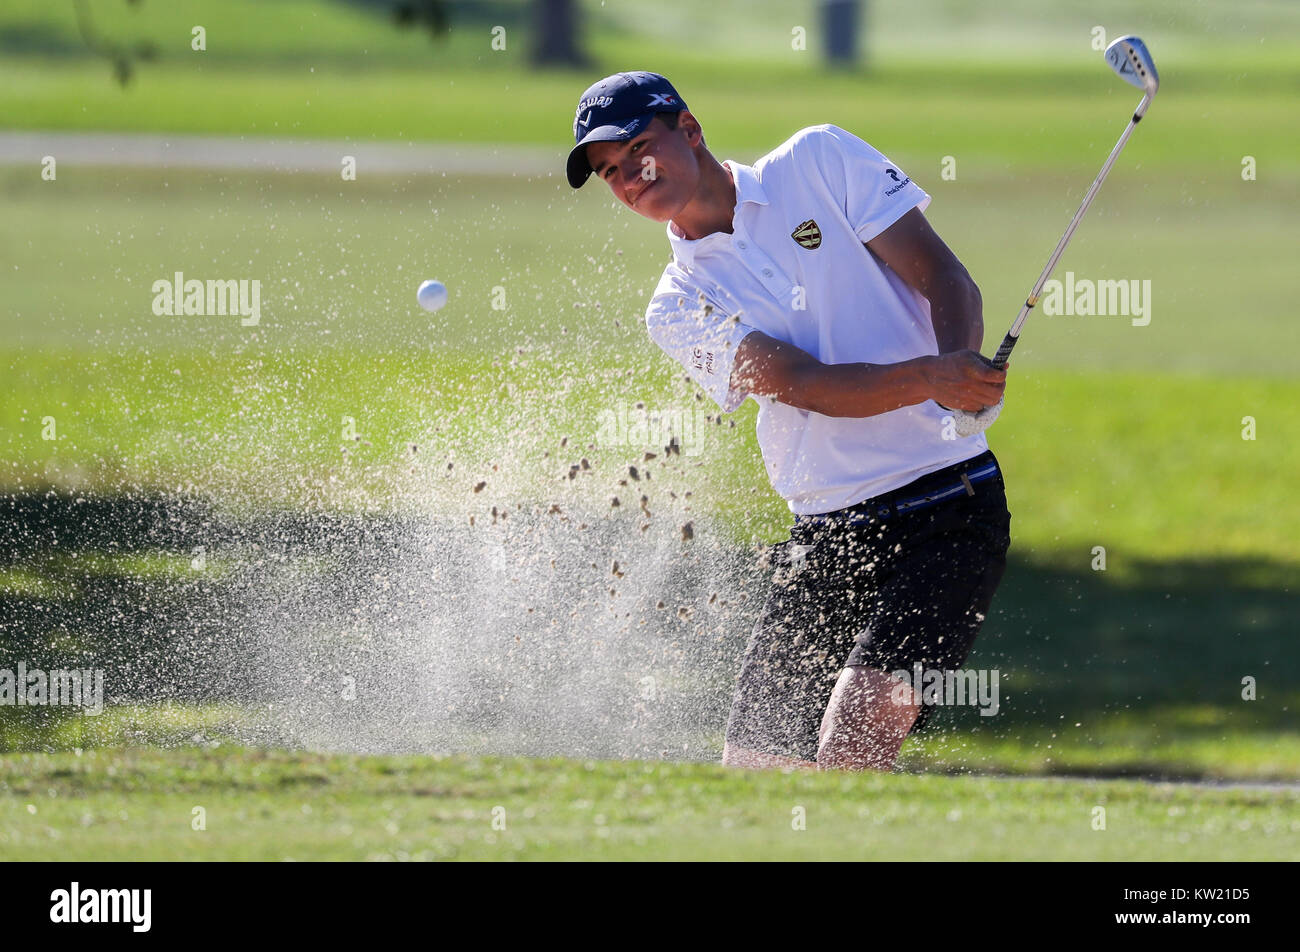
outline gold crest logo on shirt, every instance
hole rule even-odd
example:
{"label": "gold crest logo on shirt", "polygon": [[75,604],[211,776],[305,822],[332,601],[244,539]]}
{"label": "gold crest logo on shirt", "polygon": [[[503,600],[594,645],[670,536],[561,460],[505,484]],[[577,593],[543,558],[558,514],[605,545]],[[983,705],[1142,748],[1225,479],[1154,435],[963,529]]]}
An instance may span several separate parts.
{"label": "gold crest logo on shirt", "polygon": [[809,219],[796,227],[790,236],[801,246],[810,250],[815,250],[820,246],[822,239],[821,232],[815,220]]}

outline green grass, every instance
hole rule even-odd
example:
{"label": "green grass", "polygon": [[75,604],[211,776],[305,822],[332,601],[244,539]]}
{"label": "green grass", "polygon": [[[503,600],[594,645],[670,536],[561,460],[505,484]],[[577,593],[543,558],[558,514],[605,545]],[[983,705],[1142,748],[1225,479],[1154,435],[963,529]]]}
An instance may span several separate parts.
{"label": "green grass", "polygon": [[[7,308],[0,325],[10,346],[96,352],[209,350],[272,359],[286,349],[425,353],[434,364],[461,352],[509,354],[518,349],[596,347],[611,361],[642,373],[658,359],[641,326],[645,302],[667,260],[662,228],[614,206],[612,197],[594,186],[575,193],[560,181],[487,177],[367,177],[350,184],[317,175],[282,176],[62,168],[57,182],[42,182],[24,168],[0,169],[0,210],[23,226],[0,232],[0,252],[7,264]],[[1058,276],[1150,281],[1150,324],[1135,327],[1126,316],[1054,316],[1036,312],[1015,357],[1018,371],[1045,366],[1292,376],[1300,367],[1292,350],[1274,343],[1286,338],[1294,281],[1274,256],[1288,239],[1298,177],[1244,183],[1229,169],[1220,186],[1190,192],[1184,179],[1151,174],[1138,167],[1117,172],[1076,236]],[[935,167],[910,170],[934,195],[927,216],[980,283],[985,302],[987,342],[1000,338],[1081,194],[1088,173],[1034,172],[988,177],[959,164],[957,182],[942,181]],[[154,316],[152,284],[179,271],[190,277],[248,278],[261,281],[261,324],[249,329],[232,319]],[[433,317],[415,306],[415,286],[430,274],[447,283],[451,302]],[[506,308],[492,308],[499,287]]]}
{"label": "green grass", "polygon": [[[686,493],[701,530],[730,543],[782,539],[789,514],[769,489],[753,436],[753,405],[705,431],[700,454],[668,460],[659,445],[596,445],[601,412],[632,404],[713,411],[644,335],[640,312],[665,257],[661,230],[613,208],[605,194],[538,180],[364,177],[352,191],[321,177],[166,173],[65,169],[55,184],[6,170],[0,200],[25,226],[0,237],[11,272],[5,330],[14,344],[0,354],[9,386],[0,402],[0,485],[17,492],[128,493],[177,489],[249,511],[270,506],[416,510],[459,522],[523,503],[607,513],[609,496],[647,493],[652,509],[689,515],[665,496]],[[1300,397],[1286,335],[1292,280],[1274,263],[1295,201],[1277,181],[1241,182],[1188,202],[1186,178],[1142,175],[1113,182],[1072,246],[1068,266],[1079,274],[1152,277],[1153,321],[1142,328],[1122,318],[1035,317],[1015,358],[1008,409],[990,437],[1008,473],[1014,540],[1012,569],[972,662],[1013,672],[1008,709],[994,728],[967,720],[945,734],[917,737],[905,755],[914,767],[1032,773],[1108,772],[1210,777],[1300,777],[1300,742],[1291,726],[1296,676],[1290,630],[1300,513],[1289,487],[1300,464],[1300,431],[1286,408]],[[991,341],[1010,315],[1056,226],[1042,208],[1068,216],[1080,183],[1059,172],[980,178],[960,170],[957,182],[935,181],[930,217],[983,285]],[[172,552],[88,560],[39,554],[0,575],[0,595],[42,606],[93,606],[185,589],[189,543]],[[243,329],[236,318],[158,318],[150,311],[152,281],[174,272],[263,279],[263,324]],[[433,273],[448,282],[454,298],[437,316],[418,311],[412,299],[417,279]],[[1269,687],[1252,707],[1237,696],[1243,674]],[[654,483],[620,487],[630,463],[653,471]],[[1221,280],[1224,267],[1254,287],[1245,319],[1238,284]],[[1107,550],[1106,572],[1090,569],[1096,545]],[[593,466],[571,483],[568,467],[585,457]],[[1241,439],[1244,416],[1256,418],[1257,440]],[[58,440],[42,440],[44,417],[55,417]],[[507,310],[490,307],[494,287],[506,288]],[[11,747],[41,743],[39,733],[12,737]],[[90,631],[73,625],[69,638],[86,644]],[[111,574],[87,578],[90,561]]]}
{"label": "green grass", "polygon": [[[510,51],[523,52],[531,42],[531,0],[449,0],[451,27],[449,38],[431,43],[426,33],[394,29],[383,6],[325,0],[170,0],[146,0],[134,6],[116,0],[93,7],[98,32],[118,42],[150,41],[163,59],[188,54],[192,25],[204,24],[210,39],[205,58],[225,63],[330,61],[353,65],[381,60],[419,66],[448,61],[486,65],[506,58],[489,54],[490,27],[499,24],[508,28]],[[1228,47],[1253,43],[1267,49],[1283,40],[1300,18],[1291,6],[1267,0],[1211,0],[1190,7],[1179,0],[1149,0],[1138,8],[1124,0],[1061,0],[1048,8],[1035,0],[1007,0],[995,6],[956,5],[946,0],[911,0],[906,18],[870,9],[860,29],[871,51],[912,54],[925,51],[1007,58],[1087,55],[1094,27],[1101,24],[1112,37],[1126,30],[1156,36],[1179,54],[1217,38]],[[710,56],[726,50],[791,54],[791,26],[807,27],[810,52],[819,49],[818,0],[718,0],[705,6],[686,0],[661,0],[652,13],[630,0],[607,0],[583,7],[588,39],[596,45],[637,40],[649,48],[676,48]],[[78,32],[72,4],[52,4],[37,0],[10,0],[0,18],[0,48],[11,54],[89,58]]]}
{"label": "green grass", "polygon": [[[1300,466],[1300,425],[1286,409],[1300,397],[1291,323],[1296,283],[1287,261],[1300,189],[1300,132],[1287,121],[1300,83],[1296,8],[1279,4],[1005,3],[979,10],[920,0],[902,17],[874,11],[870,68],[836,73],[789,47],[789,24],[810,20],[810,6],[761,0],[740,18],[735,0],[592,9],[591,71],[531,73],[522,2],[455,11],[453,36],[440,44],[339,3],[105,4],[96,13],[111,36],[157,42],[161,54],[121,90],[75,36],[70,5],[21,0],[0,11],[0,114],[4,127],[549,145],[557,154],[554,177],[269,175],[88,168],[61,160],[56,182],[41,182],[34,164],[0,169],[0,249],[7,307],[0,317],[0,491],[103,500],[106,519],[161,491],[241,509],[410,509],[457,521],[525,503],[607,513],[611,494],[700,519],[700,531],[730,544],[781,539],[789,514],[769,489],[754,440],[752,404],[708,431],[699,456],[643,461],[658,445],[595,445],[601,410],[700,406],[691,387],[645,336],[640,315],[668,253],[661,229],[622,211],[595,185],[574,194],[557,176],[575,97],[597,74],[634,65],[668,72],[701,118],[718,156],[751,161],[804,124],[835,121],[881,147],[935,197],[927,215],[983,288],[989,346],[995,344],[1137,97],[1099,64],[1086,39],[1093,24],[1142,33],[1160,62],[1163,90],[1061,264],[1081,277],[1150,279],[1153,321],[1035,315],[1016,354],[1007,409],[990,438],[1008,473],[1014,542],[1011,568],[971,663],[1003,670],[1005,710],[991,725],[962,714],[908,742],[909,770],[1296,779],[1300,774],[1294,634],[1300,515],[1291,485]],[[891,856],[921,828],[952,857],[1227,858],[1294,854],[1294,803],[1256,794],[924,777],[743,779],[698,766],[334,758],[276,753],[115,751],[125,743],[185,744],[238,735],[246,710],[118,707],[99,718],[0,719],[0,747],[108,750],[0,759],[6,855],[36,855],[75,831],[91,857],[110,858],[144,842],[149,856],[676,856],[696,842],[711,856]],[[20,633],[57,651],[91,646],[121,605],[164,615],[202,588],[219,605],[224,567],[192,577],[189,542],[170,549],[123,536],[121,552],[75,532],[0,559],[0,603],[42,623]],[[263,322],[154,316],[151,283],[172,274],[261,280]],[[453,298],[437,316],[416,309],[413,289],[427,275],[445,280]],[[1100,790],[1120,809],[1106,834],[1086,826]],[[500,13],[512,33],[507,54],[486,50],[488,19]],[[793,793],[815,804],[806,834],[788,830]],[[506,804],[512,832],[490,843],[485,809]],[[188,830],[197,796],[217,805],[207,835]],[[631,463],[653,471],[654,482],[621,487]],[[187,50],[192,24],[208,26],[209,51]],[[1259,678],[1259,700],[1241,700],[1241,677]],[[1258,160],[1258,181],[1241,180],[1244,155]],[[956,158],[956,181],[939,176],[943,156]],[[1256,418],[1258,439],[1240,438],[1245,416]],[[593,467],[569,482],[569,467],[585,456]],[[1106,547],[1107,570],[1092,571],[1095,546]]]}
{"label": "green grass", "polygon": [[147,745],[171,749],[217,742],[230,743],[255,723],[256,711],[238,704],[211,702],[203,704],[172,702],[159,702],[150,704],[118,704],[106,706],[100,714],[86,714],[74,709],[46,708],[5,709],[0,717],[0,748],[7,752],[22,751],[71,752],[105,748],[111,750]]}
{"label": "green grass", "polygon": [[[918,842],[933,860],[1282,860],[1300,850],[1297,793],[1234,789],[1207,790],[1117,782],[1091,783],[877,775],[746,773],[709,766],[642,762],[609,763],[455,757],[350,757],[216,748],[161,752],[147,749],[7,756],[0,760],[0,847],[9,860],[141,860],[502,859],[888,860],[915,856]],[[1105,830],[1092,829],[1095,808],[1105,808]],[[205,829],[193,830],[200,808]],[[802,814],[804,830],[792,828]]]}
{"label": "green grass", "polygon": [[[341,353],[256,359],[188,353],[122,356],[102,362],[75,355],[8,355],[12,390],[0,409],[0,434],[8,461],[2,481],[12,489],[49,485],[122,492],[139,485],[182,489],[243,505],[341,505],[356,509],[391,508],[485,516],[493,505],[560,503],[604,510],[633,463],[652,472],[654,481],[636,488],[658,503],[691,490],[694,509],[725,525],[735,541],[782,539],[789,512],[768,487],[754,437],[752,404],[721,426],[704,425],[697,455],[663,456],[661,445],[601,445],[601,413],[638,400],[652,408],[701,406],[666,360],[651,357],[630,391],[619,372],[596,373],[564,354],[517,358],[517,363],[480,359]],[[1007,409],[990,437],[1007,473],[1017,553],[1043,561],[1087,568],[1095,545],[1107,548],[1107,572],[1121,578],[1161,559],[1250,558],[1289,563],[1300,562],[1300,507],[1288,502],[1290,482],[1300,465],[1300,423],[1279,409],[1300,398],[1300,384],[1286,380],[1025,369],[1010,391]],[[1212,389],[1217,410],[1189,425],[1188,412]],[[43,440],[41,418],[55,415],[59,439]],[[592,465],[577,481],[567,481],[568,468],[586,457]],[[1256,417],[1257,439],[1242,440],[1242,417]],[[350,416],[360,441],[343,437]],[[1195,451],[1188,455],[1189,426],[1195,426]]]}
{"label": "green grass", "polygon": [[[0,65],[0,99],[10,128],[211,133],[268,137],[382,139],[552,145],[561,157],[570,132],[573,103],[594,75],[563,73],[529,76],[520,69],[502,72],[456,68],[443,74],[383,67],[362,73],[253,66],[229,73],[212,68],[161,67],[143,74],[136,88],[123,92],[104,79],[97,63],[41,64],[11,61]],[[734,60],[729,71],[664,54],[649,64],[671,76],[703,123],[711,145],[750,159],[804,125],[827,121],[855,130],[903,164],[937,168],[940,156],[954,155],[968,172],[1004,172],[1011,166],[1095,169],[1118,134],[1136,95],[1092,62],[1074,65],[1034,64],[1013,68],[960,61],[945,67],[939,83],[932,63],[884,65],[865,78],[796,66],[758,69],[752,60]],[[1167,172],[1189,161],[1213,168],[1225,188],[1239,177],[1242,155],[1255,155],[1265,177],[1295,173],[1299,133],[1272,118],[1285,111],[1298,82],[1292,55],[1277,64],[1229,63],[1170,79],[1130,153],[1152,171]],[[753,97],[761,96],[765,107],[755,115]]]}
{"label": "green grass", "polygon": [[[26,1],[0,13],[0,114],[9,128],[155,130],[248,135],[549,144],[562,152],[576,96],[599,74],[625,68],[654,68],[671,76],[716,145],[740,154],[765,150],[800,126],[828,120],[859,131],[901,163],[930,167],[949,154],[975,175],[1023,167],[1094,167],[1116,134],[1133,92],[1110,77],[1089,42],[1092,26],[1110,24],[1110,32],[1146,26],[1164,78],[1160,100],[1130,153],[1155,172],[1196,164],[1214,169],[1225,187],[1238,176],[1242,155],[1256,155],[1264,176],[1296,173],[1300,132],[1274,118],[1286,112],[1300,82],[1294,40],[1297,14],[1277,6],[1201,5],[1192,15],[1171,1],[1145,11],[1080,3],[1045,11],[1023,2],[1011,9],[962,14],[941,3],[909,4],[908,17],[873,15],[870,69],[826,71],[817,53],[790,50],[790,23],[808,23],[814,8],[768,4],[762,15],[730,5],[658,4],[654,18],[629,1],[592,14],[590,44],[596,62],[589,70],[537,73],[529,68],[523,3],[503,4],[488,12],[458,11],[451,38],[437,43],[343,4],[318,2],[146,3],[140,12],[109,6],[98,17],[113,36],[156,43],[160,60],[143,66],[125,91],[108,79],[108,65],[89,56],[75,33],[70,6]],[[487,46],[499,10],[513,38],[502,53]],[[211,37],[207,52],[189,51],[189,28],[203,21]],[[725,30],[701,28],[701,17],[725,20]],[[687,21],[691,43],[680,42]]]}
{"label": "green grass", "polygon": [[954,729],[937,736],[912,738],[899,762],[905,770],[1019,775],[1166,778],[1295,782],[1300,776],[1300,735],[1287,729],[1289,708],[1279,705],[1272,709],[1279,716],[1255,719],[1239,699],[1196,705],[1143,706],[1138,712],[1103,712],[1094,720],[1066,722],[1062,714],[1055,725],[1018,724],[992,733],[972,724],[969,732]]}
{"label": "green grass", "polygon": [[[1300,779],[1299,671],[1292,622],[1297,615],[1298,511],[1287,500],[1300,442],[1293,419],[1272,409],[1300,399],[1300,384],[1230,377],[1212,382],[1225,415],[1201,437],[1190,469],[1181,415],[1209,386],[1205,378],[1042,370],[1029,375],[991,436],[1007,475],[1013,534],[1012,563],[969,665],[1003,671],[1004,710],[990,723],[971,712],[909,742],[903,762],[917,769],[1275,779]],[[50,482],[108,501],[96,524],[127,527],[143,523],[128,505],[115,515],[112,492],[139,496],[139,486],[172,487],[246,511],[273,507],[411,510],[462,525],[471,517],[488,526],[493,507],[561,505],[565,512],[611,514],[608,497],[645,493],[658,518],[695,518],[702,544],[781,540],[789,515],[765,483],[748,409],[734,427],[709,427],[701,455],[643,462],[646,446],[587,446],[620,383],[540,359],[501,372],[487,359],[457,362],[453,387],[444,364],[438,386],[428,384],[424,359],[345,355],[286,358],[251,375],[241,361],[175,353],[152,391],[152,411],[134,420],[116,411],[138,399],[139,381],[156,357],[119,358],[109,379],[87,377],[80,357],[27,364],[14,399],[32,405],[39,388],[61,387],[73,414],[54,448],[30,425],[15,426],[9,476],[41,493]],[[241,594],[222,595],[221,559],[205,574],[186,571],[200,528],[182,523],[170,546],[120,536],[126,550],[110,556],[72,525],[57,532],[58,549],[38,548],[0,574],[0,601],[6,613],[64,633],[41,658],[67,640],[74,645],[118,644],[118,625],[98,632],[117,604],[166,606],[201,591],[210,611]],[[8,731],[7,748],[109,745],[125,737],[102,718],[90,734]],[[665,372],[634,393],[652,407],[691,402],[689,389]],[[1113,393],[1142,393],[1138,409],[1099,412]],[[1239,413],[1259,413],[1260,440],[1240,439]],[[517,388],[513,404],[492,404],[504,372]],[[341,440],[339,422],[354,414],[362,443]],[[1241,678],[1257,678],[1259,700],[1242,700]],[[623,487],[630,463],[654,479]],[[592,463],[576,481],[565,477],[580,457]],[[1095,570],[1098,546],[1105,548],[1105,571]]]}

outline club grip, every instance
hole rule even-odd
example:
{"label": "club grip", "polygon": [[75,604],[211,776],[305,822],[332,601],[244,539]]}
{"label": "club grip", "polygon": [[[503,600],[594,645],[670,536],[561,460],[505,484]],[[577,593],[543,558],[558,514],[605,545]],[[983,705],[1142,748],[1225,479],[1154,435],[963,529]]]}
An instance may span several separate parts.
{"label": "club grip", "polygon": [[1001,369],[1005,366],[1010,355],[1019,338],[1008,333],[1005,337],[992,360],[992,363],[996,368]]}

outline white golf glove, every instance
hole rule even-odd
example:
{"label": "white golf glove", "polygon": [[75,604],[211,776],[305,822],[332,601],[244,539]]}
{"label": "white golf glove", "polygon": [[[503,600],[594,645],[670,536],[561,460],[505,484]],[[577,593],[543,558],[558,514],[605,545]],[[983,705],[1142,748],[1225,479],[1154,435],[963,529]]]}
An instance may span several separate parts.
{"label": "white golf glove", "polygon": [[950,411],[954,419],[955,429],[958,436],[963,438],[975,435],[987,429],[998,417],[1003,406],[1005,397],[1001,397],[996,404],[990,407],[986,407],[975,413],[954,409]]}

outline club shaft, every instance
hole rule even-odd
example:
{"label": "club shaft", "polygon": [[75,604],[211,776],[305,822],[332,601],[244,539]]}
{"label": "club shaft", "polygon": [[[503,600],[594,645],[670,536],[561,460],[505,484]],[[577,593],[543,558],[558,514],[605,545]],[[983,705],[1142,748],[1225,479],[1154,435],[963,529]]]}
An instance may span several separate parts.
{"label": "club shaft", "polygon": [[1143,99],[1086,194],[1034,285],[1023,306],[992,361],[999,368],[1004,367],[1011,352],[1017,342],[1022,327],[1029,313],[1036,304],[1043,287],[1053,271],[1075,231],[1149,104],[1150,96],[1146,95]]}

